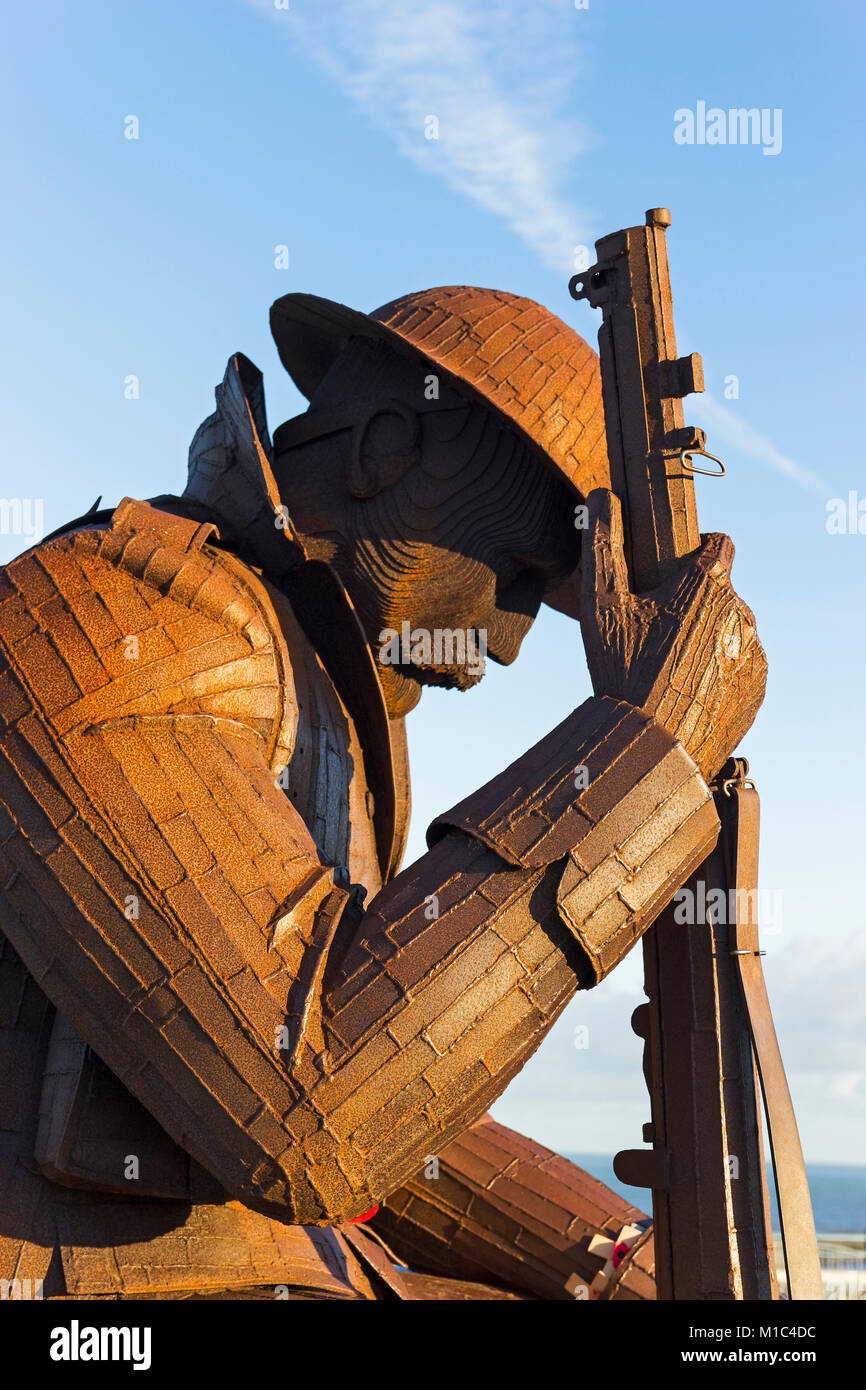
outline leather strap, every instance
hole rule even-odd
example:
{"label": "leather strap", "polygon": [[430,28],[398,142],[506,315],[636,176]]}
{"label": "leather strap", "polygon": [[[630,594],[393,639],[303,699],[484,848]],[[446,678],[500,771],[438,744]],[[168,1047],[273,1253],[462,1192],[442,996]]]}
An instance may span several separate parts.
{"label": "leather strap", "polygon": [[381,1247],[368,1233],[358,1230],[357,1226],[346,1223],[339,1228],[340,1235],[350,1244],[358,1258],[383,1281],[397,1298],[403,1301],[415,1301],[401,1275]]}
{"label": "leather strap", "polygon": [[152,533],[166,545],[184,552],[196,552],[212,536],[218,540],[219,532],[215,523],[210,521],[200,522],[180,515],[159,510],[147,502],[125,496],[113,512],[111,519],[111,530],[134,533]]}
{"label": "leather strap", "polygon": [[757,791],[742,778],[724,785],[733,800],[731,820],[732,882],[736,889],[736,909],[733,914],[731,947],[737,961],[765,1108],[779,1208],[782,1240],[788,1283],[788,1297],[793,1300],[822,1300],[824,1296],[813,1215],[800,1138],[772,1016],[763,970],[758,938],[757,897],[760,801]]}

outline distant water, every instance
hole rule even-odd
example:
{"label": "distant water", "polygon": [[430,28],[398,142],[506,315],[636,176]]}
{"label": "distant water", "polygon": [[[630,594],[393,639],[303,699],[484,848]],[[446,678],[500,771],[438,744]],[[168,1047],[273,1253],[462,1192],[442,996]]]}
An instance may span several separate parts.
{"label": "distant water", "polygon": [[[812,1199],[816,1228],[819,1233],[850,1234],[863,1234],[866,1241],[866,1166],[807,1164],[807,1174]],[[651,1213],[651,1195],[647,1189],[630,1187],[620,1183],[614,1174],[611,1156],[595,1154],[568,1154],[572,1161],[622,1195],[631,1203],[647,1213]],[[770,1187],[774,1213],[773,1227],[778,1230],[778,1215],[772,1181]]]}

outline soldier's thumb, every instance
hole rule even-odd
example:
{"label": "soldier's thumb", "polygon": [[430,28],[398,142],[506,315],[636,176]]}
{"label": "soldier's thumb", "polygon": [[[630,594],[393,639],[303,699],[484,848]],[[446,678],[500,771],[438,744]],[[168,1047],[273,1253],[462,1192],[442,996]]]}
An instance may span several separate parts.
{"label": "soldier's thumb", "polygon": [[700,548],[695,557],[696,562],[706,575],[722,582],[729,581],[736,548],[730,537],[722,533],[702,534]]}
{"label": "soldier's thumb", "polygon": [[617,496],[607,489],[595,489],[587,496],[588,524],[586,551],[582,559],[582,589],[585,607],[593,607],[601,600],[630,592],[628,574],[625,556],[621,505]]}

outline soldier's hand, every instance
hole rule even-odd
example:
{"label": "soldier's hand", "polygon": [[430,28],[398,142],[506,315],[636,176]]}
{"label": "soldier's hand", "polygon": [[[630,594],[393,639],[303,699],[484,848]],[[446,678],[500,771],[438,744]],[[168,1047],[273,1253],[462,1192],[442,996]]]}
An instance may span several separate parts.
{"label": "soldier's hand", "polygon": [[728,537],[717,533],[703,536],[700,550],[683,561],[680,569],[653,591],[636,596],[630,588],[623,546],[622,514],[618,497],[600,488],[587,497],[590,527],[582,561],[582,632],[595,694],[620,698],[647,710],[685,746],[709,782],[753,723],[765,691],[767,664],[751,610],[738,598],[729,581],[735,546]]}

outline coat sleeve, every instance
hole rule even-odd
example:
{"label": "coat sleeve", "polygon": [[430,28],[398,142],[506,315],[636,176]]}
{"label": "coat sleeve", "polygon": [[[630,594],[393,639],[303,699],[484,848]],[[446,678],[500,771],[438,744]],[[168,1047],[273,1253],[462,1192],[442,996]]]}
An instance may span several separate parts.
{"label": "coat sleeve", "polygon": [[[565,1158],[496,1121],[488,1113],[450,1144],[435,1161],[389,1196],[371,1223],[404,1265],[413,1270],[481,1282],[491,1281],[547,1301],[618,1297],[635,1300],[656,1298],[652,1224],[642,1211]],[[638,1234],[627,1258],[619,1262],[614,1279],[605,1278],[606,1252],[626,1228],[633,1227]]]}
{"label": "coat sleeve", "polygon": [[[617,701],[591,700],[510,770],[511,802],[499,781],[454,812],[430,851],[380,892],[366,911],[320,856],[301,818],[276,784],[285,683],[273,678],[281,658],[250,582],[205,544],[210,528],[140,512],[135,525],[121,508],[111,529],[87,528],[27,553],[0,574],[0,887],[4,895],[3,930],[47,996],[164,1129],[240,1201],[289,1223],[330,1224],[364,1213],[481,1115],[534,1050],[580,983],[591,984],[633,942],[714,843],[718,826],[707,789],[690,759],[657,725]],[[566,815],[576,764],[594,768],[589,794]]]}

